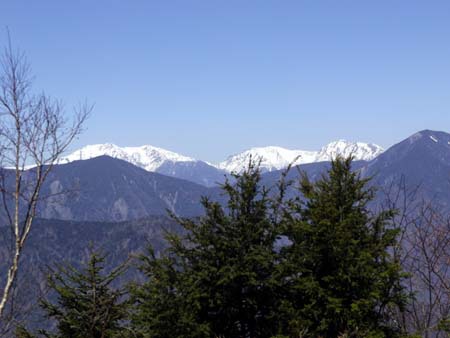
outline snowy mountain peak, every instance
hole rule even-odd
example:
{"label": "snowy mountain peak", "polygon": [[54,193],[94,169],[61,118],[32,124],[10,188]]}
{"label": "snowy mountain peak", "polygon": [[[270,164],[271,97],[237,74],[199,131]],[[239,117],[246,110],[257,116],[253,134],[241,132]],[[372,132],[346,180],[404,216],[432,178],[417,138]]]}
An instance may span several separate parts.
{"label": "snowy mountain peak", "polygon": [[137,147],[122,147],[110,143],[89,145],[82,148],[65,157],[60,160],[61,164],[79,160],[83,160],[105,155],[127,161],[148,171],[155,171],[164,163],[168,161],[173,162],[193,162],[195,159],[188,157],[160,148],[148,145]]}
{"label": "snowy mountain peak", "polygon": [[271,171],[285,168],[290,164],[296,165],[324,161],[329,161],[339,155],[346,157],[353,154],[355,160],[371,160],[383,152],[383,149],[378,145],[359,142],[350,142],[343,140],[338,140],[323,147],[318,151],[290,150],[285,148],[273,146],[252,148],[243,152],[231,156],[225,161],[218,164],[217,167],[230,172],[234,171],[239,172],[245,168],[250,158],[261,161],[260,168],[264,171]]}
{"label": "snowy mountain peak", "polygon": [[314,162],[329,161],[340,155],[344,157],[353,156],[355,160],[364,160],[368,161],[373,159],[383,152],[383,148],[375,144],[371,144],[360,142],[351,142],[344,140],[339,140],[330,143],[320,149]]}
{"label": "snowy mountain peak", "polygon": [[236,154],[229,157],[225,161],[218,164],[218,168],[231,172],[240,172],[245,168],[251,158],[256,161],[260,161],[260,168],[264,171],[269,171],[278,170],[286,167],[295,161],[295,164],[307,163],[311,161],[315,154],[314,152],[298,150],[291,150],[275,146],[270,146],[266,147],[255,147],[241,153]]}
{"label": "snowy mountain peak", "polygon": [[[276,146],[259,147],[255,147],[240,153],[231,156],[214,167],[229,172],[240,172],[246,168],[251,157],[254,161],[260,161],[260,168],[264,171],[271,171],[285,168],[291,164],[296,165],[324,161],[329,161],[339,155],[346,157],[352,154],[355,160],[371,160],[383,152],[382,148],[374,144],[370,144],[359,142],[350,142],[343,140],[338,140],[323,147],[318,151],[292,150]],[[79,160],[83,160],[105,155],[127,161],[148,171],[154,172],[156,171],[166,174],[169,167],[174,164],[182,162],[189,165],[200,162],[192,158],[181,155],[171,151],[149,145],[145,145],[138,147],[120,147],[114,144],[108,143],[90,145],[86,146],[61,159],[59,163],[62,164]],[[210,165],[205,162],[204,165]]]}

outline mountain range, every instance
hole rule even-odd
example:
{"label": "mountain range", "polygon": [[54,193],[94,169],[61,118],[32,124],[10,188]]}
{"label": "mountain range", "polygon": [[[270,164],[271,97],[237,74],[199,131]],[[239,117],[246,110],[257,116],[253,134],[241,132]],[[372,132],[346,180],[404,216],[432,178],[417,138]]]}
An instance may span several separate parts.
{"label": "mountain range", "polygon": [[66,156],[60,160],[61,164],[103,156],[108,156],[126,161],[147,171],[154,172],[191,181],[210,187],[223,182],[226,173],[243,171],[251,158],[260,162],[261,172],[268,172],[285,168],[290,164],[296,165],[316,162],[329,161],[339,154],[345,156],[352,154],[356,160],[371,160],[383,152],[382,148],[378,145],[359,142],[351,142],[340,140],[331,143],[323,147],[318,151],[292,150],[280,147],[273,146],[252,148],[243,152],[230,156],[223,162],[215,164],[199,160],[157,147],[146,145],[139,147],[120,147],[111,143],[88,145]]}
{"label": "mountain range", "polygon": [[[204,172],[211,174],[213,166],[204,167],[197,171],[191,170],[193,166],[203,166],[201,161],[185,161],[159,160],[162,164],[156,170],[170,170],[171,174],[149,171],[128,161],[103,155],[80,161],[73,160],[55,167],[44,188],[44,195],[59,194],[44,201],[39,207],[39,216],[43,218],[82,221],[126,221],[154,215],[167,215],[167,210],[180,216],[192,217],[202,214],[201,199],[204,195],[222,203],[226,202],[220,188],[212,183],[213,174],[205,178]],[[406,182],[411,189],[420,186],[421,192],[420,198],[432,199],[444,207],[450,209],[450,134],[426,130],[415,134],[372,158],[374,153],[382,151],[369,145],[357,148],[361,159],[354,161],[354,169],[359,170],[364,177],[372,177],[372,183],[378,187],[380,191],[385,191],[399,182]],[[323,173],[330,165],[330,161],[318,161],[327,158],[324,154],[340,154],[347,155],[355,151],[339,152],[341,148],[339,142],[328,147],[321,156],[315,155],[316,162],[305,163],[291,169],[289,177],[295,180],[298,176],[298,169],[306,172],[314,179]],[[269,187],[274,186],[284,169],[268,171],[263,174],[263,183]],[[216,174],[224,178],[228,171],[223,170]],[[140,158],[139,163],[149,163]],[[132,161],[137,161],[138,157],[131,157]],[[68,195],[59,193],[69,191]],[[98,153],[91,151],[90,156]]]}

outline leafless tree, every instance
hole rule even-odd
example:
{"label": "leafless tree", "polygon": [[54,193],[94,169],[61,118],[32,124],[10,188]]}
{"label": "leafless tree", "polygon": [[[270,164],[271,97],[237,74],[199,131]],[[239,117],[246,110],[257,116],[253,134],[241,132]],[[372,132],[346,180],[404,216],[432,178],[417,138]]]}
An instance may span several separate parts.
{"label": "leafless tree", "polygon": [[450,293],[449,284],[450,280],[449,247],[450,241],[449,220],[429,203],[423,202],[416,217],[409,227],[404,236],[402,245],[403,249],[403,267],[409,274],[405,284],[406,288],[414,295],[404,315],[404,326],[410,332],[422,335],[424,337],[447,337],[446,331],[440,329],[440,325],[448,316],[450,312]]}
{"label": "leafless tree", "polygon": [[449,331],[443,325],[450,317],[450,219],[447,211],[431,200],[424,200],[420,185],[413,187],[406,183],[404,176],[397,181],[388,186],[385,192],[385,207],[392,208],[398,210],[398,214],[396,218],[396,226],[400,228],[399,243],[394,253],[398,259],[407,275],[404,282],[404,287],[412,296],[405,310],[398,314],[397,319],[406,332],[428,338],[449,337]]}
{"label": "leafless tree", "polygon": [[92,106],[84,104],[74,109],[72,117],[68,118],[61,102],[53,99],[45,94],[34,95],[32,91],[32,79],[30,66],[24,53],[12,48],[11,41],[8,35],[8,42],[1,56],[0,65],[0,156],[1,164],[0,187],[3,206],[0,219],[7,224],[3,229],[10,227],[11,244],[4,260],[0,262],[1,271],[5,271],[6,275],[0,277],[0,320],[3,320],[5,310],[12,296],[12,292],[20,266],[20,258],[33,225],[37,210],[38,203],[42,199],[41,189],[49,174],[60,157],[71,143],[81,133],[83,124],[92,110]]}

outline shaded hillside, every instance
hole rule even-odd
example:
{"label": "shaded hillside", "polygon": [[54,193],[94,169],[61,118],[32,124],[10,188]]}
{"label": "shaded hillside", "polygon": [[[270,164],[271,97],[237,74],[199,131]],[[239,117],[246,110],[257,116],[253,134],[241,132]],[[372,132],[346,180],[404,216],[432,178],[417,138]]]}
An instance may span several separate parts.
{"label": "shaded hillside", "polygon": [[387,188],[391,185],[404,180],[408,188],[413,189],[420,186],[420,194],[417,198],[425,198],[433,201],[445,209],[450,209],[450,134],[443,132],[425,130],[415,134],[390,148],[378,157],[366,165],[362,170],[363,175],[367,177],[373,177],[373,185]]}
{"label": "shaded hillside", "polygon": [[195,216],[201,214],[202,209],[199,203],[201,196],[210,194],[209,188],[183,180],[147,171],[124,161],[105,156],[101,156],[90,160],[78,161],[63,165],[56,166],[49,177],[43,190],[44,195],[58,194],[43,201],[40,206],[39,216],[43,218],[54,219],[101,221],[117,221],[137,219],[152,215],[166,215],[168,210],[182,216]]}

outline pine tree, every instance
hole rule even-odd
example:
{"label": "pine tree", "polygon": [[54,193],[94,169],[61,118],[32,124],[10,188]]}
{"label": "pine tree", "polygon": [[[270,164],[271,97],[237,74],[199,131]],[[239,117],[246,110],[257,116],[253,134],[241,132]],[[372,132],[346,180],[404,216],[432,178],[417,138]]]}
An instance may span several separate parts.
{"label": "pine tree", "polygon": [[[41,305],[48,319],[56,322],[56,332],[52,333],[45,330],[40,330],[40,334],[46,337],[59,338],[99,338],[124,337],[126,332],[122,324],[127,318],[127,305],[124,299],[124,289],[114,289],[111,284],[124,272],[125,264],[109,273],[104,273],[105,256],[93,251],[86,265],[80,270],[70,266],[62,266],[48,277],[48,286],[55,294],[57,302],[42,300]],[[18,331],[18,335],[24,337],[33,337],[21,327]]]}
{"label": "pine tree", "polygon": [[396,245],[398,230],[393,227],[391,221],[396,211],[388,210],[376,214],[369,211],[368,205],[374,198],[375,190],[368,186],[370,179],[363,179],[351,169],[351,158],[344,159],[339,157],[332,162],[328,172],[315,182],[311,182],[306,175],[302,176],[299,189],[300,196],[290,201],[285,217],[285,224],[291,244],[283,249],[284,257],[285,316],[290,319],[290,328],[294,333],[307,328],[310,336],[336,337],[345,332],[361,336],[394,337],[395,323],[390,323],[389,312],[392,307],[404,305],[405,297],[401,286],[402,274],[400,266],[389,253],[389,249]]}
{"label": "pine tree", "polygon": [[131,285],[130,290],[135,307],[135,310],[132,315],[132,331],[136,333],[136,337],[183,337],[187,338],[202,337],[210,337],[210,330],[208,324],[198,322],[196,314],[198,306],[192,302],[193,296],[189,294],[189,282],[186,275],[181,268],[181,261],[168,254],[167,256],[157,258],[151,247],[148,254],[141,257],[142,263],[141,269],[149,279],[144,285]]}
{"label": "pine tree", "polygon": [[185,235],[168,234],[169,249],[161,259],[152,255],[145,257],[143,270],[149,279],[144,285],[133,290],[138,305],[133,323],[147,337],[270,337],[277,332],[277,312],[276,281],[273,277],[277,262],[277,255],[274,246],[279,230],[271,215],[271,202],[265,189],[260,187],[260,172],[256,165],[250,164],[248,170],[241,174],[235,176],[236,184],[226,182],[223,188],[228,198],[227,209],[205,198],[202,202],[205,210],[205,216],[198,220],[178,219],[185,231]]}

